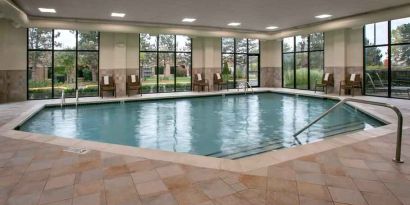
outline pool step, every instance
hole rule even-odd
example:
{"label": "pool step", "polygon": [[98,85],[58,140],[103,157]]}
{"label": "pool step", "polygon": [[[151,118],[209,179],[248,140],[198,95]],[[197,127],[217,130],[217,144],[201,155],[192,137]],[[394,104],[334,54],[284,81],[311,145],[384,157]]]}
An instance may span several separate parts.
{"label": "pool step", "polygon": [[[251,144],[248,146],[243,146],[230,149],[218,152],[212,153],[205,156],[208,156],[220,158],[230,159],[234,160],[270,151],[281,149],[287,147],[291,147],[297,144],[292,141],[287,141],[281,138],[280,139],[270,140],[271,141],[258,142],[258,144]],[[363,129],[363,122],[352,122],[347,124],[340,124],[332,126],[325,127],[326,131],[323,136],[318,137],[310,136],[301,136],[300,140],[303,144],[323,138],[343,133],[356,131]],[[322,128],[317,128],[313,127],[309,129],[309,133],[315,134],[316,130],[322,132],[323,132]]]}

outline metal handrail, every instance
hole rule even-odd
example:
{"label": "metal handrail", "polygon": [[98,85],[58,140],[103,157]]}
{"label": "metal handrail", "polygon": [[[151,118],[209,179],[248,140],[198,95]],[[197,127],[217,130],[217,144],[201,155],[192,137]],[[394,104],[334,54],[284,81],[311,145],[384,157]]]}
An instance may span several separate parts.
{"label": "metal handrail", "polygon": [[[253,88],[247,80],[245,87],[249,86],[248,87],[250,88],[252,92],[253,95],[254,93],[254,92]],[[248,86],[246,86],[246,85],[247,85]],[[247,89],[248,88],[246,88],[246,89]]]}
{"label": "metal handrail", "polygon": [[398,118],[397,136],[396,143],[396,151],[395,158],[392,160],[397,163],[404,163],[401,159],[401,153],[402,137],[403,117],[401,111],[395,106],[390,104],[379,102],[370,101],[358,99],[350,98],[347,98],[343,99],[331,108],[322,114],[310,123],[294,134],[293,137],[297,136],[314,124],[341,105],[349,101],[352,102],[367,104],[378,106],[386,107],[391,109],[397,114]]}
{"label": "metal handrail", "polygon": [[61,109],[65,104],[65,92],[63,88],[61,95]]}
{"label": "metal handrail", "polygon": [[253,95],[254,93],[253,87],[248,83],[250,82],[244,81],[246,82],[241,82],[238,87],[237,89],[239,92],[240,87],[243,86],[245,94],[246,96],[248,87],[251,89]]}

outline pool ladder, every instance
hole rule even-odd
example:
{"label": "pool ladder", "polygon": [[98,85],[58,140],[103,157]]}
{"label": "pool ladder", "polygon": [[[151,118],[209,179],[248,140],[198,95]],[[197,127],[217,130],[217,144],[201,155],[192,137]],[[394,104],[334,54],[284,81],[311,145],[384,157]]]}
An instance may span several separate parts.
{"label": "pool ladder", "polygon": [[292,136],[297,140],[297,136],[317,122],[340,106],[346,103],[347,102],[353,102],[372,105],[384,107],[392,109],[396,114],[398,118],[398,122],[396,144],[396,149],[395,158],[392,160],[397,163],[404,163],[401,159],[402,134],[403,120],[402,114],[400,110],[395,106],[390,104],[380,102],[370,101],[359,99],[350,98],[347,98],[343,99],[335,105],[304,127],[297,132]]}
{"label": "pool ladder", "polygon": [[[62,109],[63,105],[64,107],[66,103],[65,100],[65,92],[66,91],[62,90],[61,99],[61,103],[60,105]],[[76,107],[78,106],[79,98],[79,93],[77,88],[76,90],[76,94],[75,101],[76,99],[75,103]]]}
{"label": "pool ladder", "polygon": [[250,83],[246,81],[247,82],[241,82],[238,87],[238,92],[240,88],[242,87],[244,88],[245,96],[247,93],[248,88],[250,88],[252,92],[253,95],[254,93],[253,87],[250,85]]}

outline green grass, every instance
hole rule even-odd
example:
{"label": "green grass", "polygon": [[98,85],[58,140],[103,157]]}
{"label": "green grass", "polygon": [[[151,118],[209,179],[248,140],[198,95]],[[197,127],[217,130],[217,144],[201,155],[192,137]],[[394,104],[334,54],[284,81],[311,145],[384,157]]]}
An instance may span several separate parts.
{"label": "green grass", "polygon": [[[300,88],[307,89],[308,81],[308,69],[306,68],[301,68],[296,70],[296,88]],[[310,72],[310,80],[311,88],[313,88],[316,82],[320,82],[321,79],[323,75],[323,71],[320,69],[311,69]],[[285,70],[283,75],[284,79],[284,87],[293,88],[294,84],[294,71],[292,70]]]}

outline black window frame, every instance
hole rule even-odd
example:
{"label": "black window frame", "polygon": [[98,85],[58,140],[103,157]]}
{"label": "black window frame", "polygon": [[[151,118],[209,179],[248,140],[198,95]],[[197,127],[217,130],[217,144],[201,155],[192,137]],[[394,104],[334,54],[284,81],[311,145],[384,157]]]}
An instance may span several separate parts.
{"label": "black window frame", "polygon": [[[190,54],[190,63],[191,69],[190,67],[191,85],[191,91],[193,90],[192,83],[192,74],[193,66],[192,62],[193,62],[192,50],[193,44],[192,37],[191,37],[187,35],[165,34],[158,34],[154,35],[149,33],[140,33],[138,34],[139,42],[138,48],[139,52],[139,57],[138,55],[139,61],[139,73],[140,83],[141,81],[141,74],[142,70],[141,61],[141,53],[156,53],[156,73],[158,73],[159,67],[159,54],[161,53],[170,54],[174,54],[174,66],[175,70],[174,77],[174,90],[170,92],[159,92],[159,75],[157,75],[156,84],[156,92],[152,92],[155,93],[163,93],[184,92],[190,92],[188,91],[177,91],[176,85],[177,85],[176,69],[177,63],[177,54],[183,53],[184,54]],[[148,34],[152,36],[156,36],[157,40],[156,41],[156,50],[141,50],[141,34]],[[161,51],[159,47],[160,38],[158,37],[161,35],[173,35],[174,37],[174,47],[173,51]],[[190,50],[189,52],[185,51],[177,51],[177,36],[188,36],[191,42],[190,46]]]}
{"label": "black window frame", "polygon": [[[26,74],[26,99],[29,100],[57,99],[61,96],[54,96],[54,80],[55,76],[54,75],[55,65],[54,58],[55,52],[71,52],[75,53],[75,74],[76,78],[75,87],[76,91],[78,88],[78,56],[79,52],[86,52],[97,53],[97,96],[99,96],[99,77],[100,67],[99,63],[100,55],[100,31],[92,31],[97,33],[97,38],[98,50],[78,49],[78,34],[84,30],[75,30],[76,45],[76,49],[55,49],[55,30],[73,30],[71,29],[51,29],[51,42],[52,44],[51,49],[34,49],[29,47],[30,40],[29,31],[31,29],[48,29],[46,28],[40,28],[32,27],[26,29],[26,35],[27,39],[26,66],[27,67]],[[51,88],[51,98],[35,99],[30,99],[29,84],[29,68],[30,70],[29,63],[29,53],[34,51],[43,52],[51,52],[51,75],[52,75],[51,79],[52,83]],[[81,97],[96,97],[94,96],[78,96]],[[72,97],[65,97],[68,98],[74,98]]]}
{"label": "black window frame", "polygon": [[[365,24],[362,29],[363,33],[363,73],[364,77],[363,78],[363,94],[366,96],[370,96],[387,98],[398,99],[405,99],[409,100],[410,98],[403,98],[392,96],[392,80],[393,82],[392,75],[392,47],[397,46],[401,46],[406,45],[410,46],[410,42],[406,43],[392,43],[392,36],[391,23],[392,21],[401,19],[400,17],[399,19],[395,19]],[[366,48],[376,48],[379,47],[387,47],[387,55],[388,63],[387,70],[388,74],[387,77],[388,83],[387,81],[388,86],[387,91],[387,96],[375,95],[367,94],[366,89],[367,74],[366,69],[367,65],[366,64]],[[382,22],[387,22],[387,33],[388,31],[387,40],[387,44],[376,44],[376,24],[379,23],[384,23]],[[374,44],[370,45],[366,45],[366,26],[373,24],[374,26],[373,36],[374,38]]]}
{"label": "black window frame", "polygon": [[[313,33],[307,34],[308,36],[308,41],[307,50],[303,51],[297,51],[296,36],[291,36],[286,38],[293,38],[293,51],[288,52],[284,52],[284,39],[282,39],[281,44],[281,51],[282,53],[281,58],[282,58],[281,65],[282,69],[281,76],[282,74],[281,80],[282,88],[294,89],[303,90],[312,90],[311,85],[310,79],[311,79],[310,73],[311,69],[311,62],[310,64],[311,59],[310,57],[311,53],[318,52],[322,52],[323,54],[322,64],[323,66],[323,73],[325,69],[325,33],[321,32],[315,32],[318,33],[322,33],[323,38],[323,42],[322,49],[317,49],[311,50],[311,37]],[[308,74],[307,78],[308,80],[307,85],[308,85],[307,89],[301,89],[297,88],[297,84],[296,65],[296,58],[297,54],[304,54],[302,53],[307,53],[308,65]],[[285,87],[284,82],[284,55],[286,54],[293,54],[293,87]]]}
{"label": "black window frame", "polygon": [[[252,86],[255,87],[260,87],[261,82],[259,81],[261,80],[260,75],[260,51],[261,53],[260,39],[248,38],[242,38],[226,37],[222,37],[220,43],[221,41],[221,73],[223,72],[223,68],[224,64],[223,58],[224,54],[229,54],[233,55],[234,68],[233,77],[233,87],[237,89],[236,74],[236,56],[239,55],[246,55],[247,62],[246,66],[246,70],[247,82],[249,82],[249,56],[257,56],[258,58],[258,73],[257,75],[258,79],[257,83],[258,82],[257,86]],[[223,49],[223,39],[225,38],[229,38],[234,39],[234,43],[233,52],[224,52]],[[236,48],[237,40],[238,39],[246,39],[247,43],[246,44],[246,53],[238,53]],[[258,53],[250,53],[249,50],[249,40],[258,40]]]}

